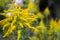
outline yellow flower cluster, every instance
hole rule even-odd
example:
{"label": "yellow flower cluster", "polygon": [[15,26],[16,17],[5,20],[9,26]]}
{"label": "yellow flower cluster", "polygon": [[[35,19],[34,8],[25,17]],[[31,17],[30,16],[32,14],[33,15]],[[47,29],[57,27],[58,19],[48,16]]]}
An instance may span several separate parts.
{"label": "yellow flower cluster", "polygon": [[[31,29],[35,34],[38,35],[39,37],[38,37],[39,39],[37,39],[37,37],[33,36],[33,37],[29,37],[30,38],[30,40],[40,40],[41,37],[41,40],[42,40],[43,37],[42,37],[44,34],[43,33],[46,33],[46,30],[48,33],[52,33],[52,30],[55,30],[57,32],[60,31],[59,27],[60,28],[60,20],[57,22],[52,19],[51,20],[49,24],[50,28],[49,28],[48,32],[47,29],[42,19],[45,17],[40,12],[38,12],[35,14],[35,13],[30,13],[31,8],[32,10],[36,10],[36,5],[30,1],[28,7],[26,9],[23,9],[23,8],[22,9],[20,5],[17,5],[16,6],[14,4],[9,4],[10,7],[9,8],[8,10],[4,10],[5,13],[4,14],[7,18],[1,21],[0,21],[0,24],[2,24],[3,25],[3,28],[2,28],[3,31],[5,31],[8,26],[9,27],[8,30],[4,33],[3,37],[5,38],[5,37],[9,36],[10,34],[13,33],[14,30],[18,28],[17,33],[18,34],[17,40],[20,40],[21,37],[22,35],[21,35],[22,30],[21,29],[23,29],[26,26],[27,28]],[[40,18],[42,20],[39,22],[39,25],[35,27],[35,26],[31,26],[31,23],[33,23],[33,21],[36,21],[37,20],[37,18]],[[45,13],[46,13],[48,14],[51,13],[49,12],[48,7],[46,8]],[[9,15],[6,14],[9,13]],[[10,16],[9,15],[10,15]],[[48,24],[47,25],[48,25]],[[20,28],[20,29],[19,29]]]}

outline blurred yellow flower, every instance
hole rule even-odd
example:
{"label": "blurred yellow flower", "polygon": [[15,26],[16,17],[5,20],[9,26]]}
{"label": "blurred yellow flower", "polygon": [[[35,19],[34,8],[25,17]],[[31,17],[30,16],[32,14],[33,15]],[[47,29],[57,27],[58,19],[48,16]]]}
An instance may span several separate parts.
{"label": "blurred yellow flower", "polygon": [[29,0],[28,9],[36,9],[36,5],[32,2],[30,1],[32,0]]}
{"label": "blurred yellow flower", "polygon": [[8,23],[3,26],[3,31],[7,26],[11,23]]}
{"label": "blurred yellow flower", "polygon": [[19,30],[17,31],[18,35],[17,40],[20,40],[21,34],[21,30]]}
{"label": "blurred yellow flower", "polygon": [[13,25],[14,26],[11,26],[8,30],[3,36],[3,38],[8,37],[6,36],[10,36],[8,35],[12,33],[12,31],[17,27]]}
{"label": "blurred yellow flower", "polygon": [[49,15],[50,13],[49,8],[47,6],[44,12],[45,14]]}
{"label": "blurred yellow flower", "polygon": [[37,15],[39,18],[44,18],[43,14],[40,12],[38,12]]}
{"label": "blurred yellow flower", "polygon": [[55,23],[54,19],[51,19],[50,22],[50,26],[54,26],[55,24]]}
{"label": "blurred yellow flower", "polygon": [[22,25],[24,24],[19,22],[20,27],[24,28],[23,27],[25,26]]}

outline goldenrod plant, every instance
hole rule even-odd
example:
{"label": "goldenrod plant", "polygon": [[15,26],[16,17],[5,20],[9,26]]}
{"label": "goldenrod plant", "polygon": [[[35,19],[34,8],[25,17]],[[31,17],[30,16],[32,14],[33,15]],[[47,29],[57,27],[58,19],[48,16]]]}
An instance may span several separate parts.
{"label": "goldenrod plant", "polygon": [[[8,10],[4,10],[4,13],[2,14],[0,14],[6,16],[6,18],[0,21],[0,25],[2,26],[1,30],[3,30],[3,34],[2,37],[4,40],[6,39],[4,38],[8,38],[8,39],[5,40],[59,40],[60,40],[59,36],[60,38],[59,34],[60,36],[60,28],[59,30],[60,26],[60,20],[58,20],[58,22],[53,20],[52,18],[49,23],[49,24],[44,25],[46,24],[44,23],[43,18],[45,17],[41,12],[37,11],[37,6],[33,3],[35,2],[31,2],[31,0],[29,0],[29,2],[27,8],[23,9],[25,8],[22,8],[19,4],[15,5],[14,6],[14,2],[13,4],[8,4],[9,8]],[[44,12],[45,15],[49,15],[50,11],[49,12],[48,6]],[[12,37],[16,37],[12,39],[12,38],[9,39],[8,37],[13,36],[11,35],[16,35]],[[46,25],[50,25],[49,26],[49,30],[48,28],[47,30],[48,26],[46,27]],[[39,19],[41,20],[36,20]],[[34,12],[34,10],[35,10],[35,11]]]}

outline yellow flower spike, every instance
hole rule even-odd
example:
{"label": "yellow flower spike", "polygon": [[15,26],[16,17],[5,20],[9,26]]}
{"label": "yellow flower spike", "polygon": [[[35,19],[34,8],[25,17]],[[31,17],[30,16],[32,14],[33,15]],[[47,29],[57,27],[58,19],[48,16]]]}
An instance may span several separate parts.
{"label": "yellow flower spike", "polygon": [[31,28],[30,24],[28,23],[24,23],[29,27],[27,28]]}
{"label": "yellow flower spike", "polygon": [[18,32],[18,35],[17,40],[20,40],[21,36],[21,30],[16,31]]}
{"label": "yellow flower spike", "polygon": [[17,27],[13,25],[14,26],[11,26],[8,30],[3,36],[3,38],[7,37],[8,35],[12,33],[12,31]]}
{"label": "yellow flower spike", "polygon": [[38,12],[37,15],[38,17],[43,18],[44,18],[43,14],[40,12]]}
{"label": "yellow flower spike", "polygon": [[11,23],[8,23],[3,26],[3,31],[7,26]]}
{"label": "yellow flower spike", "polygon": [[22,23],[19,23],[19,25],[23,28],[24,27]]}
{"label": "yellow flower spike", "polygon": [[13,25],[16,21],[15,19],[11,24],[12,27]]}
{"label": "yellow flower spike", "polygon": [[28,9],[36,9],[36,5],[32,2],[30,1],[32,0],[29,0]]}
{"label": "yellow flower spike", "polygon": [[42,33],[43,32],[47,29],[46,28],[44,24],[43,20],[41,20],[39,24],[40,25],[35,28],[40,29],[41,29]]}
{"label": "yellow flower spike", "polygon": [[54,26],[55,24],[55,23],[54,19],[51,19],[50,24],[50,26]]}
{"label": "yellow flower spike", "polygon": [[5,24],[8,22],[9,18],[7,18],[5,19],[1,21],[0,20],[0,24],[4,25]]}
{"label": "yellow flower spike", "polygon": [[54,28],[57,33],[58,29],[59,31],[60,29],[59,30],[60,27],[57,22],[52,19],[50,22],[50,29],[53,29]]}
{"label": "yellow flower spike", "polygon": [[[57,24],[55,25],[56,24],[52,25],[50,23],[50,28],[48,32],[50,35],[53,31],[52,30],[57,31],[57,28],[55,27],[58,27]],[[54,23],[55,23],[55,22],[54,21]],[[54,30],[54,29],[55,29],[56,30]]]}
{"label": "yellow flower spike", "polygon": [[60,30],[60,24],[59,26],[57,21],[55,21],[55,30],[58,31]]}
{"label": "yellow flower spike", "polygon": [[45,27],[43,20],[42,19],[39,25],[42,26],[40,27],[44,29]]}
{"label": "yellow flower spike", "polygon": [[47,6],[44,12],[48,15],[50,14],[50,12]]}

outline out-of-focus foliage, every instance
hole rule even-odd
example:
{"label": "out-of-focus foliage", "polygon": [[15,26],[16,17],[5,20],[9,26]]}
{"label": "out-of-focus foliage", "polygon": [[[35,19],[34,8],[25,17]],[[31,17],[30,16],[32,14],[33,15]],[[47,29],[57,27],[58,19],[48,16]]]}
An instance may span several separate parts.
{"label": "out-of-focus foliage", "polygon": [[8,0],[0,0],[0,7],[3,7],[1,8],[0,9],[0,10],[2,9],[5,10],[3,9],[8,9],[7,5],[11,2]]}
{"label": "out-of-focus foliage", "polygon": [[[3,15],[6,16],[6,19],[0,21],[0,25],[2,25],[0,27],[2,26],[1,30],[3,30],[3,35],[2,35],[3,39],[5,40],[4,38],[8,38],[7,40],[11,39],[10,40],[60,40],[60,29],[59,28],[60,28],[60,20],[58,22],[57,21],[55,21],[52,19],[50,21],[48,21],[48,24],[45,25],[44,21],[43,21],[43,18],[46,16],[42,15],[42,13],[38,11],[36,5],[33,2],[29,1],[29,3],[28,5],[27,8],[24,9],[24,8],[21,7],[20,5],[9,4],[9,9],[8,10],[4,10],[4,13],[0,15]],[[49,15],[50,11],[49,11],[48,7],[45,9],[44,13],[45,15]],[[38,19],[42,19],[40,21]],[[48,25],[46,26],[46,25]],[[48,28],[50,28],[48,29]],[[48,19],[47,19],[48,20]],[[47,22],[47,21],[46,22]],[[10,37],[11,37],[11,38]]]}

